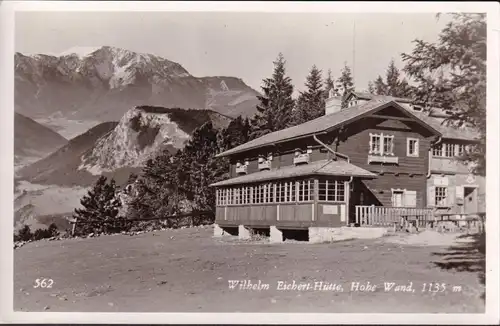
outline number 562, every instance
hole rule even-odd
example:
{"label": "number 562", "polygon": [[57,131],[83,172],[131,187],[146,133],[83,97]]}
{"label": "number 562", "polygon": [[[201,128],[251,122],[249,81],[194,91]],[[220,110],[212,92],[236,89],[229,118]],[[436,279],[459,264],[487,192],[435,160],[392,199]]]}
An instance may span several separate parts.
{"label": "number 562", "polygon": [[52,286],[54,282],[52,279],[40,278],[42,279],[38,278],[40,279],[36,279],[35,282],[34,288],[52,288]]}

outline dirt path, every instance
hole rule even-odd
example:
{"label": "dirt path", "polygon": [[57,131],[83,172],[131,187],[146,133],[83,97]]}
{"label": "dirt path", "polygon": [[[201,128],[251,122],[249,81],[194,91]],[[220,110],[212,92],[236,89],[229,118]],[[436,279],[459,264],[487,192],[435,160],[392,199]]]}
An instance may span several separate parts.
{"label": "dirt path", "polygon": [[[484,312],[484,302],[480,297],[485,289],[478,279],[478,270],[467,269],[460,271],[443,264],[451,253],[446,247],[407,246],[379,240],[348,241],[332,244],[291,243],[287,244],[243,243],[238,241],[212,239],[212,227],[203,228],[161,231],[133,236],[120,235],[95,238],[31,243],[14,251],[14,309],[19,311],[114,312],[425,312]],[[249,280],[254,284],[269,284],[269,289],[251,290],[229,288],[229,280]],[[279,282],[311,284],[309,290],[278,290]],[[403,285],[412,285],[408,292],[384,291],[384,282],[393,282]],[[421,292],[425,283],[446,283],[444,292]],[[351,291],[352,281],[376,286],[375,292]],[[54,281],[52,288],[34,288],[35,279],[49,278]],[[322,281],[336,284],[336,290],[316,291],[312,287]]]}

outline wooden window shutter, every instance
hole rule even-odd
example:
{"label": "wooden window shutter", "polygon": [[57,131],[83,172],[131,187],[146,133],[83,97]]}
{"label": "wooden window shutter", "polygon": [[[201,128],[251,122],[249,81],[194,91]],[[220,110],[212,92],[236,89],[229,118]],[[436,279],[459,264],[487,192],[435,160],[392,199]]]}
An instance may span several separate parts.
{"label": "wooden window shutter", "polygon": [[435,186],[430,186],[429,188],[428,186],[427,197],[427,206],[431,207],[435,207],[436,206],[435,199]]}
{"label": "wooden window shutter", "polygon": [[373,135],[371,132],[369,135],[369,154],[372,154],[373,152],[372,147],[373,149]]}
{"label": "wooden window shutter", "polygon": [[455,195],[456,197],[455,191],[455,187],[448,187],[447,190],[447,202],[449,206],[454,206],[455,204]]}
{"label": "wooden window shutter", "polygon": [[404,206],[407,207],[416,207],[417,197],[417,192],[415,191],[405,191],[404,196]]}
{"label": "wooden window shutter", "polygon": [[463,204],[464,202],[464,190],[463,186],[456,186],[456,190],[455,188],[456,194],[456,200],[457,204]]}

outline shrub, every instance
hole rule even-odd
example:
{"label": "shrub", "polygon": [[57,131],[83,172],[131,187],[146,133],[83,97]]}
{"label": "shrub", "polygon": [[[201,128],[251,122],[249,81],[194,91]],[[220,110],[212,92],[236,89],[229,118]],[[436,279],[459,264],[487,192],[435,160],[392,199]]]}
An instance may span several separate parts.
{"label": "shrub", "polygon": [[25,241],[34,240],[34,241],[57,236],[59,235],[56,224],[52,223],[48,228],[44,229],[37,229],[33,234],[29,226],[30,225],[25,225],[19,230],[17,234],[14,234],[14,241]]}
{"label": "shrub", "polygon": [[29,226],[30,225],[24,225],[24,227],[19,230],[18,233],[14,235],[14,241],[28,241],[32,239],[33,235]]}

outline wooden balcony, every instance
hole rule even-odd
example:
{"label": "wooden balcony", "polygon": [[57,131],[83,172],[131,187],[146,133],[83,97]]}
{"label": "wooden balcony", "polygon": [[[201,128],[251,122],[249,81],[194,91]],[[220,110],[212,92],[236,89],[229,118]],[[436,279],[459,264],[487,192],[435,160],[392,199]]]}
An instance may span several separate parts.
{"label": "wooden balcony", "polygon": [[358,206],[355,207],[356,223],[362,226],[391,226],[397,223],[401,223],[402,220],[411,221],[413,220],[426,222],[434,220],[433,209],[431,208],[418,208],[396,207],[372,206]]}

